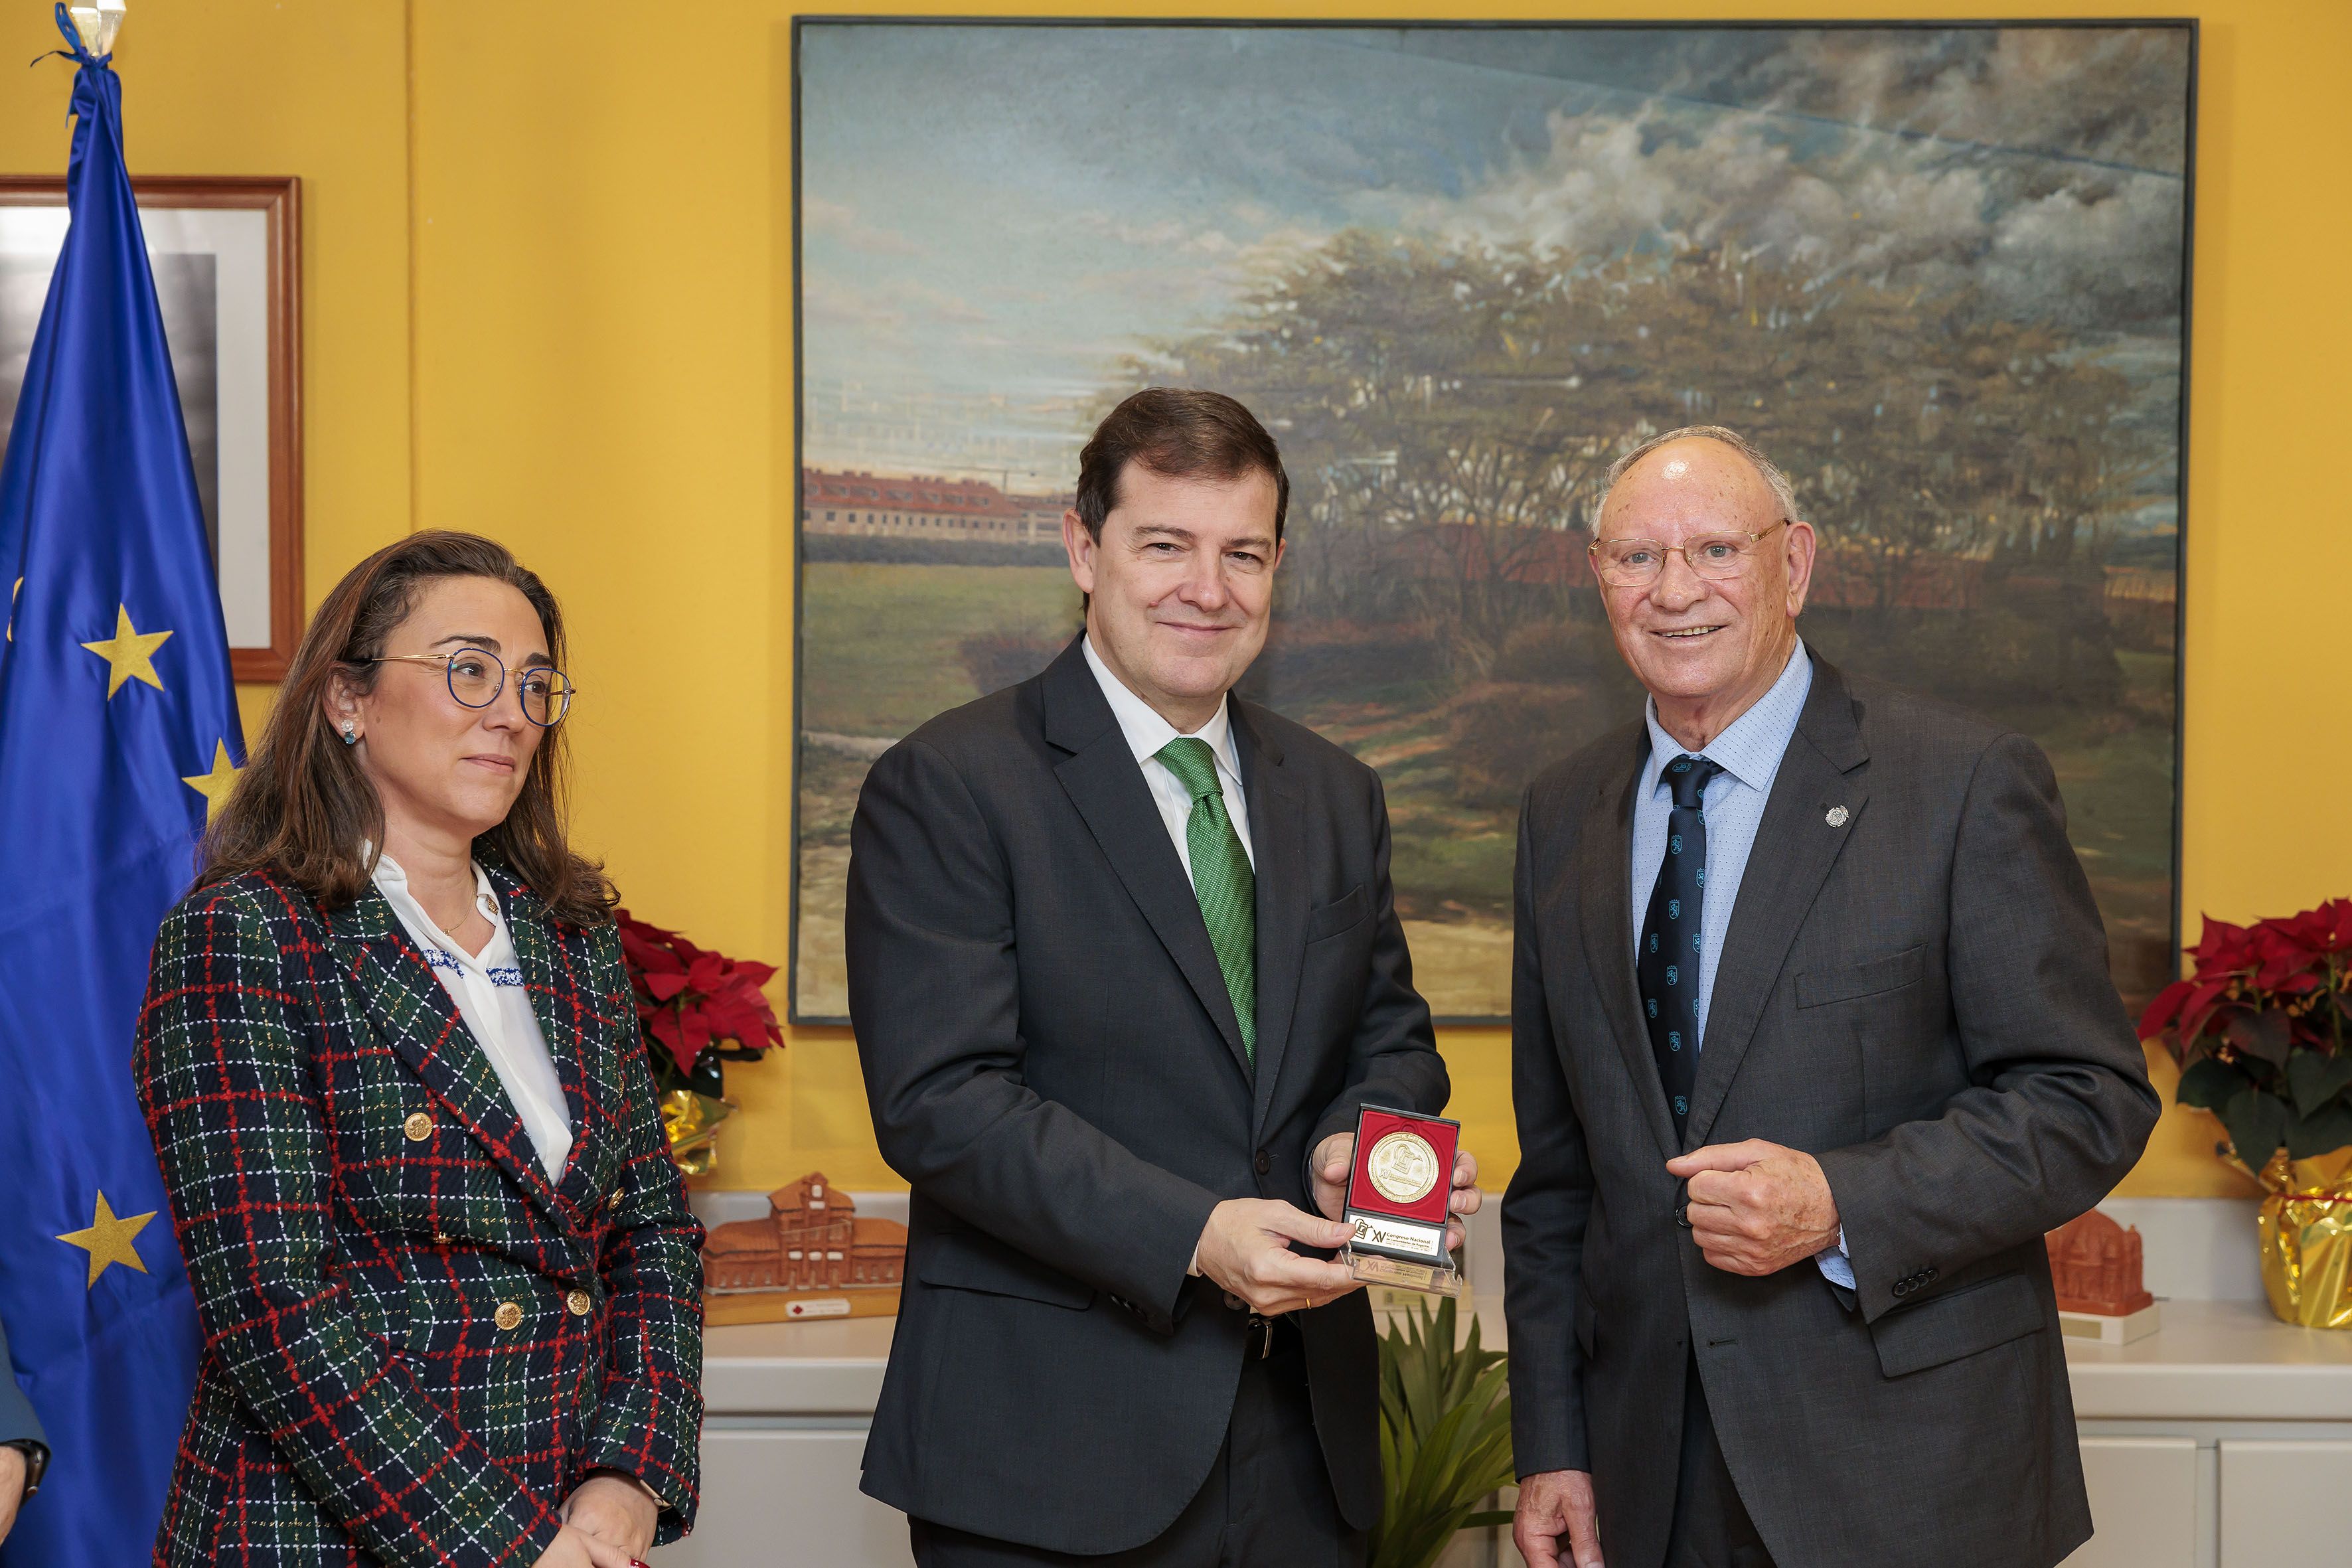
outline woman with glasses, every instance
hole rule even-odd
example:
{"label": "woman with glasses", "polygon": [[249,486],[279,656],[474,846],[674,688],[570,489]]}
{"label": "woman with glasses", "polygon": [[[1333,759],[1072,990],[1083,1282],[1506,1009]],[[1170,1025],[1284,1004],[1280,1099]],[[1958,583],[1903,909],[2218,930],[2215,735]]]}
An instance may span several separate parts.
{"label": "woman with glasses", "polygon": [[562,721],[572,699],[556,599],[499,544],[466,534],[428,531],[378,552],[335,587],[310,623],[252,761],[207,834],[200,878],[159,932],[134,1064],[206,1342],[156,1552],[163,1565],[492,1564],[623,1568],[688,1529],[697,1502],[702,1239],[667,1153],[601,870],[564,839]]}

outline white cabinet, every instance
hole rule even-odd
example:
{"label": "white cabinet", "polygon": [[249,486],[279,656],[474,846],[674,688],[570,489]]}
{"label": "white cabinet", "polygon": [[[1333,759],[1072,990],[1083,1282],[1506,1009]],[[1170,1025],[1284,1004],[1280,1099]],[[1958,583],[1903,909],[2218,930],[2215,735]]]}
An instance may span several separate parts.
{"label": "white cabinet", "polygon": [[905,1516],[857,1490],[866,1431],[860,1426],[771,1429],[707,1426],[701,1441],[702,1498],[697,1531],[686,1540],[653,1553],[653,1568],[912,1568]]}
{"label": "white cabinet", "polygon": [[2084,1437],[2080,1446],[2095,1531],[2095,1538],[2064,1560],[2063,1568],[2197,1568],[2198,1444],[2188,1436]]}
{"label": "white cabinet", "polygon": [[2220,1443],[2221,1568],[2342,1568],[2352,1560],[2352,1440],[2284,1440],[2226,1438]]}

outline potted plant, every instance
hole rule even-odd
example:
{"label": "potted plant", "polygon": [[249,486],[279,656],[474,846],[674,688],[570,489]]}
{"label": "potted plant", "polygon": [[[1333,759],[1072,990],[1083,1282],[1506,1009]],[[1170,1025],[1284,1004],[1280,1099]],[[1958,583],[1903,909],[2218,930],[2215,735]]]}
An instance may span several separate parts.
{"label": "potted plant", "polygon": [[2229,1136],[2224,1147],[2264,1188],[2260,1221],[2263,1273],[2273,1310],[2284,1321],[2315,1327],[2352,1327],[2352,900],[2338,899],[2298,914],[2242,927],[2207,918],[2189,976],[2161,990],[2140,1019],[2141,1037],[2163,1039],[2183,1069],[2176,1099],[2216,1114]]}
{"label": "potted plant", "polygon": [[772,964],[730,959],[695,945],[678,933],[635,919],[624,908],[614,911],[651,1072],[658,1093],[672,1157],[688,1176],[707,1174],[716,1164],[718,1125],[736,1109],[724,1094],[724,1062],[755,1060],[783,1043],[782,1029],[762,988],[776,972]]}
{"label": "potted plant", "polygon": [[1457,1347],[1455,1301],[1444,1298],[1433,1311],[1416,1297],[1381,1338],[1381,1435],[1385,1489],[1382,1514],[1370,1537],[1370,1568],[1430,1568],[1459,1530],[1509,1524],[1511,1511],[1481,1510],[1480,1504],[1514,1479],[1506,1354],[1481,1349],[1475,1317],[1465,1343]]}

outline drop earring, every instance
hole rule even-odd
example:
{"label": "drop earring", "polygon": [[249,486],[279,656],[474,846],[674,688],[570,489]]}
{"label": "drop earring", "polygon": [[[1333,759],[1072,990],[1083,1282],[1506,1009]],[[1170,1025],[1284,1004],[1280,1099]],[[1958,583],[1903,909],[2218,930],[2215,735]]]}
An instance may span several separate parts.
{"label": "drop earring", "polygon": [[354,724],[347,720],[342,725],[341,731],[341,741],[347,746],[355,745],[359,738],[356,732]]}

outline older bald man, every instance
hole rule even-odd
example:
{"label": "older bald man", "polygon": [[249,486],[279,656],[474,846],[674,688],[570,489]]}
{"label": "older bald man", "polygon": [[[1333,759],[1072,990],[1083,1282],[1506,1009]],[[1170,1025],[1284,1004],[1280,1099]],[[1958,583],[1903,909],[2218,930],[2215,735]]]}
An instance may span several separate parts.
{"label": "older bald man", "polygon": [[1614,466],[1589,549],[1619,650],[1650,693],[1646,713],[1542,774],[1525,795],[1517,863],[1513,1089],[1523,1158],[1502,1206],[1521,1551],[1537,1568],[1838,1568],[1906,1564],[2049,1568],[2091,1534],[2043,1233],[2095,1205],[2137,1160],[2158,1111],[2130,1021],[2107,976],[2105,935],[2042,752],[2000,726],[1832,668],[1798,636],[1817,545],[1783,474],[1737,433],[1710,426],[1659,436]]}

